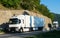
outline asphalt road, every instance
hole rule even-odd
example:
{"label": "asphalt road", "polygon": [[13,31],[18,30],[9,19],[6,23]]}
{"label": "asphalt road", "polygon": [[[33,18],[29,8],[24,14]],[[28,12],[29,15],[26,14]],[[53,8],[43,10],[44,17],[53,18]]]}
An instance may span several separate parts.
{"label": "asphalt road", "polygon": [[0,35],[0,38],[23,38],[28,36],[32,36],[31,37],[37,34],[41,33],[41,31],[33,31],[35,32],[30,32],[18,33],[9,33]]}

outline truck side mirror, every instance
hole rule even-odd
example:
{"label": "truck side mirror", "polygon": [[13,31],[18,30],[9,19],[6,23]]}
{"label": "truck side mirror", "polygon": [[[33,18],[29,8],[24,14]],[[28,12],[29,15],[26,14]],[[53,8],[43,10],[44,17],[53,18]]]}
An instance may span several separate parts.
{"label": "truck side mirror", "polygon": [[19,23],[21,23],[21,20],[19,20]]}

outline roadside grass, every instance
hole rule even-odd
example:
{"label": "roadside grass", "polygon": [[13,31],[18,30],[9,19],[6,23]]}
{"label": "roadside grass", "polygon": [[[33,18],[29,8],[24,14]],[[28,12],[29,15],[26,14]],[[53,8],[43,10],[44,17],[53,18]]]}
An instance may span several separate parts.
{"label": "roadside grass", "polygon": [[41,33],[36,35],[32,37],[24,37],[27,38],[60,38],[60,31],[53,30],[55,31],[50,31],[45,33]]}
{"label": "roadside grass", "polygon": [[0,30],[0,34],[4,34],[5,33],[1,28]]}

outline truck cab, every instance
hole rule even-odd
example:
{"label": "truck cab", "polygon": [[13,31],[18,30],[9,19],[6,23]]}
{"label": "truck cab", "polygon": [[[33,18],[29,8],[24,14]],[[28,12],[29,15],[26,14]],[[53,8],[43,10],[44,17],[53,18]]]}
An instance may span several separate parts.
{"label": "truck cab", "polygon": [[53,28],[55,29],[59,27],[58,21],[53,21]]}
{"label": "truck cab", "polygon": [[20,31],[22,28],[22,22],[24,22],[22,18],[19,18],[18,16],[14,16],[10,18],[9,21],[9,29],[7,30],[15,32],[16,31]]}

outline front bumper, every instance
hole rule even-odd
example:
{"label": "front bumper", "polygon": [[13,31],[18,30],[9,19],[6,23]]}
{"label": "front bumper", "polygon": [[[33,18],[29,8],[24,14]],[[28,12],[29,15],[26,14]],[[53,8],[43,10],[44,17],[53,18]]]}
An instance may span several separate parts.
{"label": "front bumper", "polygon": [[18,31],[20,30],[16,27],[11,27],[7,30],[11,31],[15,31],[13,32]]}

